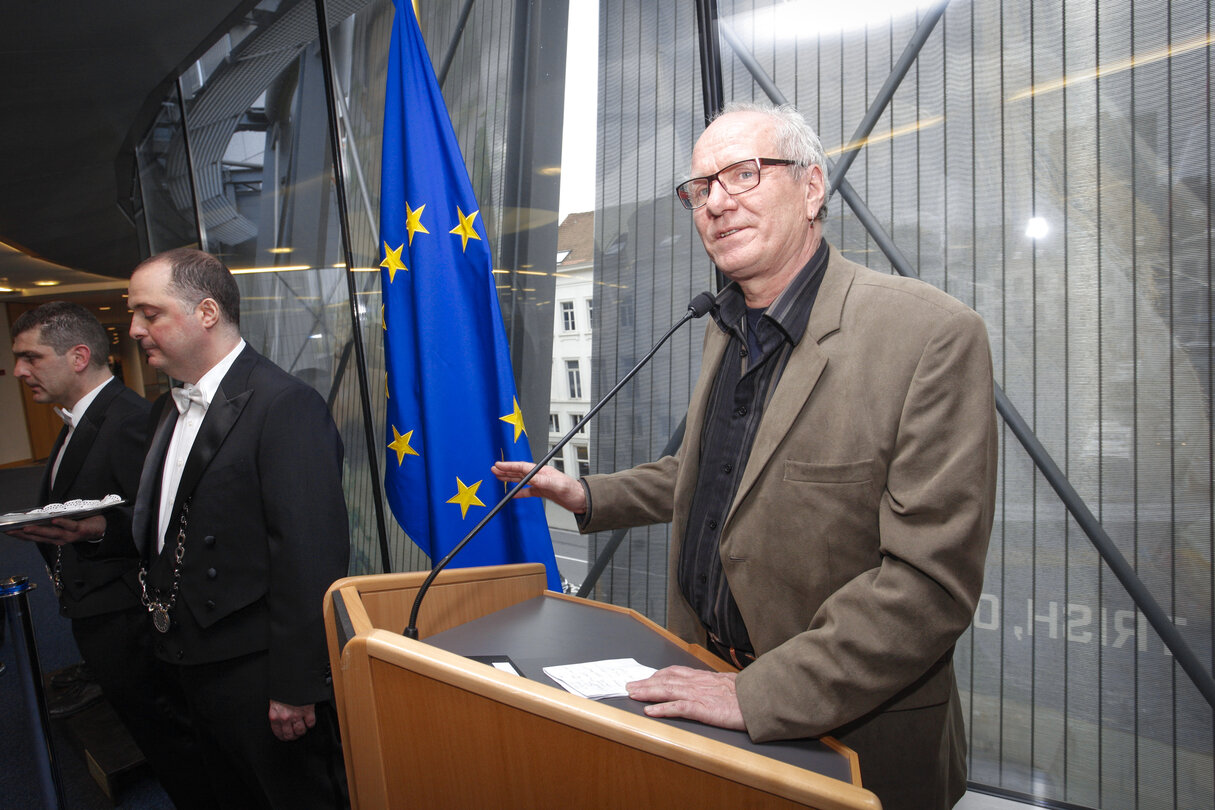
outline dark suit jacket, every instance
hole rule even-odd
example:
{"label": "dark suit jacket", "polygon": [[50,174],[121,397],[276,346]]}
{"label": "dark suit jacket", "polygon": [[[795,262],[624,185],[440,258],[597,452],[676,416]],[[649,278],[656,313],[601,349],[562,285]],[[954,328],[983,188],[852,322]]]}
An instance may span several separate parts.
{"label": "dark suit jacket", "polygon": [[189,665],[222,661],[261,651],[269,653],[270,697],[295,706],[314,703],[330,696],[322,614],[323,593],[333,581],[346,575],[349,549],[347,513],[341,483],[342,443],[323,399],[312,389],[247,346],[229,370],[208,409],[185,466],[162,554],[156,554],[160,482],[165,450],[178,414],[168,394],[156,401],[152,413],[155,428],[135,510],[135,538],[151,559],[148,583],[166,597],[171,591],[174,553],[183,504],[189,502],[180,584],[170,633],[156,635],[158,656],[174,664]]}
{"label": "dark suit jacket", "polygon": [[[115,378],[99,392],[77,425],[52,487],[51,470],[68,432],[65,425],[53,446],[38,495],[42,504],[62,502],[76,498],[97,499],[115,493],[134,504],[143,460],[149,403]],[[72,618],[85,618],[140,605],[137,575],[140,559],[131,538],[131,505],[106,511],[107,526],[104,538],[99,543],[81,542],[62,547],[60,579],[64,587],[59,601],[62,615]],[[57,546],[39,542],[38,546],[53,571]]]}
{"label": "dark suit jacket", "polygon": [[[977,313],[923,282],[880,274],[845,260],[833,248],[805,335],[794,351],[768,404],[722,534],[719,556],[758,657],[737,679],[737,694],[749,734],[758,741],[818,736],[883,712],[946,705],[957,698],[951,659],[954,642],[969,625],[980,592],[994,508],[997,446],[992,368],[986,330]],[[695,483],[707,398],[729,337],[713,324],[707,326],[701,371],[689,408],[685,440],[678,455],[617,474],[587,478],[592,507],[584,531],[672,520],[668,625],[683,637],[704,642],[703,629],[673,580]],[[942,739],[942,729],[910,729],[908,736],[882,742],[895,761],[898,746],[940,745],[941,761],[959,762],[964,750],[959,717]],[[948,790],[957,795],[966,787],[955,772]]]}

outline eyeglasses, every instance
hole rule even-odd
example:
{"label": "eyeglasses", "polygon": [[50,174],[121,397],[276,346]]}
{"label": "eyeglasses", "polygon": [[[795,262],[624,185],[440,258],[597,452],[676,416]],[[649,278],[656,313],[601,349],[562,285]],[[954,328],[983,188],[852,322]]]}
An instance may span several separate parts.
{"label": "eyeglasses", "polygon": [[690,179],[676,187],[676,192],[683,206],[689,210],[695,210],[705,205],[710,195],[713,181],[717,181],[728,194],[737,195],[755,188],[760,183],[762,166],[772,166],[795,165],[793,160],[757,157],[734,163],[709,176]]}

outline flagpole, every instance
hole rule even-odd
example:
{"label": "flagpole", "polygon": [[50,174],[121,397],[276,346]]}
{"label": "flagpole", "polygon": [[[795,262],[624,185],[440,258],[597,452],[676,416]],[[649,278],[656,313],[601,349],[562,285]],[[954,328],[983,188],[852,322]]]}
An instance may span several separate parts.
{"label": "flagpole", "polygon": [[374,508],[379,538],[382,573],[391,573],[390,558],[378,462],[378,448],[374,439],[375,434],[371,410],[366,358],[357,303],[357,289],[352,271],[353,263],[344,176],[340,148],[339,124],[334,100],[335,96],[327,15],[325,0],[315,0],[322,66],[326,91],[326,105],[342,247],[344,256],[352,328],[368,457],[368,469],[371,475]]}

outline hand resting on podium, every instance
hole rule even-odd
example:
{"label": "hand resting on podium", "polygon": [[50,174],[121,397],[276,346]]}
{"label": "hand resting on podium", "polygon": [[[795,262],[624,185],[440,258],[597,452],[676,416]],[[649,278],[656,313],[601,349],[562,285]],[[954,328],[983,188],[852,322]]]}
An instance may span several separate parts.
{"label": "hand resting on podium", "polygon": [[649,678],[627,684],[629,698],[651,704],[643,710],[650,717],[680,717],[723,728],[742,731],[746,729],[735,691],[736,673],[720,673],[680,666],[671,666],[658,671]]}

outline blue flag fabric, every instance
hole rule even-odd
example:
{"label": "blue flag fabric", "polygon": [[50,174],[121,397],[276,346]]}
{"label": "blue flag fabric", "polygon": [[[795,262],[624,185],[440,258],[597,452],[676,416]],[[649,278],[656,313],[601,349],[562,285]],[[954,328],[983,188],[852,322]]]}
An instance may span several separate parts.
{"label": "blue flag fabric", "polygon": [[[396,0],[385,100],[380,213],[383,320],[387,380],[386,493],[392,512],[411,539],[438,563],[507,492],[489,470],[495,460],[531,460],[497,296],[488,241],[468,174],[411,4]],[[546,565],[549,588],[560,591],[560,579],[541,499],[514,499],[452,562],[453,567],[539,561]]]}

